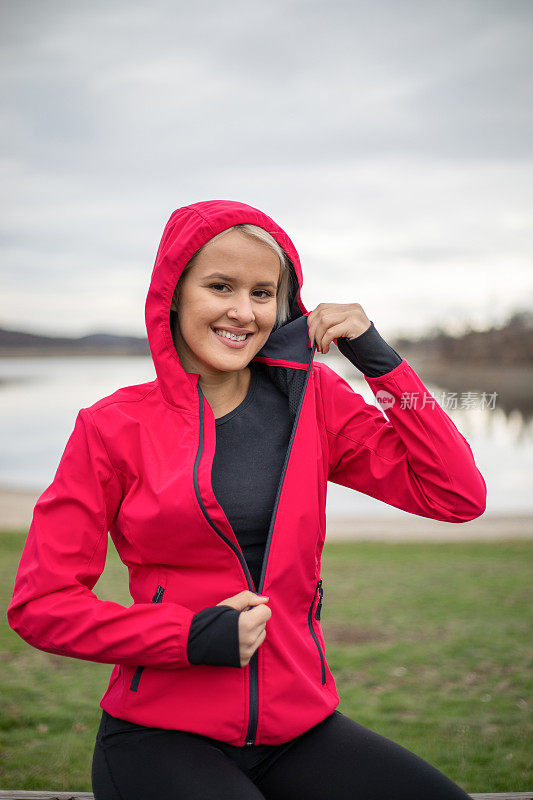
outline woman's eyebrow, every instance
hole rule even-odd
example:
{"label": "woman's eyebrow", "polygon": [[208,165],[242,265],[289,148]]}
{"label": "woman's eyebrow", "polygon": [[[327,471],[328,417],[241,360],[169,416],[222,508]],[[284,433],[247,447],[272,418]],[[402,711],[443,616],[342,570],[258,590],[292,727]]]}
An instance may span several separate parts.
{"label": "woman's eyebrow", "polygon": [[[235,278],[218,273],[212,273],[212,274],[205,276],[205,280],[218,279],[229,282],[234,282]],[[266,281],[258,281],[256,285],[267,286],[271,287],[275,289],[277,288],[276,283]]]}

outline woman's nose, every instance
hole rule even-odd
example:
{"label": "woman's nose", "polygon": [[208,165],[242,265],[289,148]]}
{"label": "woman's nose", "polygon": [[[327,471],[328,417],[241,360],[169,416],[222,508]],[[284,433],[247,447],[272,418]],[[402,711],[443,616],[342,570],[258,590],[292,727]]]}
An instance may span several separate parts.
{"label": "woman's nose", "polygon": [[255,318],[250,298],[248,296],[244,297],[234,297],[230,305],[228,312],[228,318],[239,320],[243,323],[247,323],[254,320]]}

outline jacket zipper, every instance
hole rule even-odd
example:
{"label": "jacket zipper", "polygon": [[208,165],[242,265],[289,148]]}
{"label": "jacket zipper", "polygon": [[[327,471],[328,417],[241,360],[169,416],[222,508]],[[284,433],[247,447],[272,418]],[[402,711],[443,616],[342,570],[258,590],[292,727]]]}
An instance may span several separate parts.
{"label": "jacket zipper", "polygon": [[[133,676],[130,686],[130,690],[137,691],[141,675],[145,668],[145,666],[140,665],[142,666],[138,666]],[[159,585],[158,585],[157,589],[151,601],[153,603],[161,603],[165,589]]]}
{"label": "jacket zipper", "polygon": [[[200,495],[198,479],[198,471],[204,443],[204,397],[200,386],[197,382],[197,388],[199,399],[199,414],[200,420],[198,449],[194,466],[194,486],[197,499],[203,514],[207,521],[223,540],[228,544],[238,557],[242,567],[250,590],[256,592],[255,587],[242,551],[219,529],[209,516]],[[261,594],[271,540],[278,505],[285,475],[308,382],[311,371],[316,344],[314,344],[311,353],[304,385],[302,390],[280,479],[269,528],[263,561],[260,582],[256,593]],[[258,650],[256,650],[248,663],[249,675],[249,722],[244,744],[250,746],[255,744],[258,720]]]}
{"label": "jacket zipper", "polygon": [[316,585],[315,590],[308,614],[308,623],[310,631],[319,652],[321,662],[322,678],[322,684],[326,683],[325,661],[323,653],[319,642],[313,627],[312,615],[312,611],[318,589],[319,595],[319,601],[314,615],[315,619],[320,620],[320,615],[321,611],[323,594],[322,579],[320,579]]}
{"label": "jacket zipper", "polygon": [[[279,482],[264,553],[258,590],[258,594],[262,594],[267,563],[277,510],[285,476],[290,456],[303,401],[312,367],[314,353],[316,345],[314,345],[312,351],[303,388],[301,394],[282,471]],[[249,662],[250,700],[250,708],[249,723],[244,745],[251,746],[255,744],[258,720],[258,650],[256,650]]]}

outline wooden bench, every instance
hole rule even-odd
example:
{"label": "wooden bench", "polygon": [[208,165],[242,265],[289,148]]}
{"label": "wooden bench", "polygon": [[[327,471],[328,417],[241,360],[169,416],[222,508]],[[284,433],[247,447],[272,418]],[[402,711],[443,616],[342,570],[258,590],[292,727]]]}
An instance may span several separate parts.
{"label": "wooden bench", "polygon": [[[57,792],[35,791],[0,790],[0,800],[94,800],[94,796],[92,793],[80,792]],[[473,800],[533,800],[533,792],[505,793],[489,793],[469,794]]]}

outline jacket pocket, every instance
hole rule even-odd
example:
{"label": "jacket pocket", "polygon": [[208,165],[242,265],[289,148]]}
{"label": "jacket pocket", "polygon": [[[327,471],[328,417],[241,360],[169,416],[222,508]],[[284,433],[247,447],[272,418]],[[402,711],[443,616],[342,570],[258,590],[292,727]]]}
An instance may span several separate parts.
{"label": "jacket pocket", "polygon": [[[313,638],[319,653],[321,666],[321,676],[322,684],[326,684],[325,658],[314,628],[314,619],[320,620],[320,615],[321,611],[323,594],[322,579],[319,579],[316,584],[315,590],[308,614],[308,622],[310,633]],[[313,614],[313,610],[315,602],[318,591],[319,598],[315,613]]]}
{"label": "jacket pocket", "polygon": [[[139,681],[145,666],[141,665],[136,668],[130,686],[130,690],[134,691],[138,690]],[[157,589],[151,601],[153,603],[158,603],[162,602],[163,595],[165,590],[161,585],[158,585]]]}

